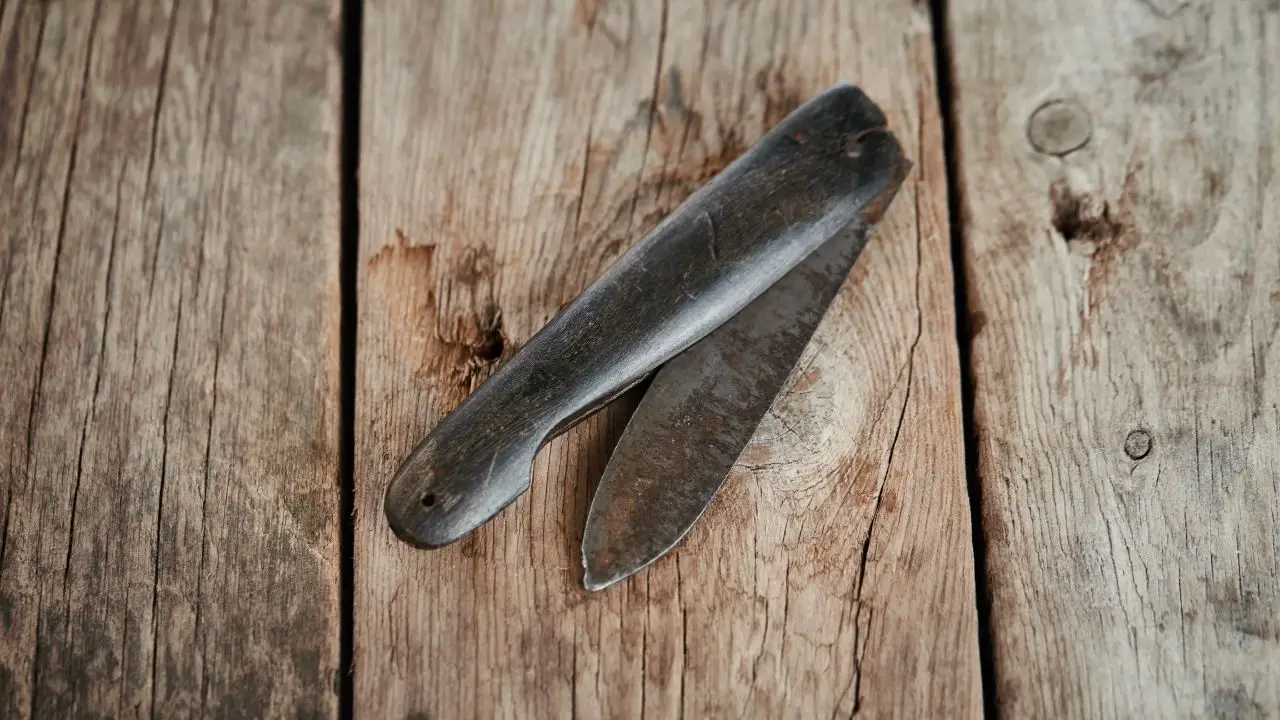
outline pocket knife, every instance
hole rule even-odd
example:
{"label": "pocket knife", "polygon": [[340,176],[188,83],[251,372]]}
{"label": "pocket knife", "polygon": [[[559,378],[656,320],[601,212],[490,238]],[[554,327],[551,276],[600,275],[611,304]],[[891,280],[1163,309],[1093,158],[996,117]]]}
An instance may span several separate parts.
{"label": "pocket knife", "polygon": [[416,547],[437,548],[453,542],[490,519],[529,488],[534,457],[541,446],[649,376],[653,378],[607,464],[587,515],[582,545],[585,588],[597,591],[646,567],[678,544],[708,506],[776,397],[911,167],[880,109],[858,87],[841,82],[810,98],[668,215],[552,319],[419,442],[405,458],[388,485],[383,508],[395,535]]}

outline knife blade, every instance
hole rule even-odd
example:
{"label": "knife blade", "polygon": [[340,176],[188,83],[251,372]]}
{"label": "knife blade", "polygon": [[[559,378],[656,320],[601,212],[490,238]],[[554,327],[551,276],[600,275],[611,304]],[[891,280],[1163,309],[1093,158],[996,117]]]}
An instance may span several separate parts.
{"label": "knife blade", "polygon": [[583,585],[592,592],[603,589],[649,566],[676,546],[702,516],[784,385],[864,248],[874,226],[866,222],[853,222],[731,319],[658,370],[614,448],[591,503],[582,540]]}
{"label": "knife blade", "polygon": [[804,103],[669,215],[557,315],[428,434],[404,459],[388,487],[383,504],[390,528],[404,541],[427,548],[452,543],[502,510],[528,488],[535,453],[545,442],[589,415],[729,320],[850,223],[877,218],[904,175],[902,153],[879,108],[855,86],[839,83]]}

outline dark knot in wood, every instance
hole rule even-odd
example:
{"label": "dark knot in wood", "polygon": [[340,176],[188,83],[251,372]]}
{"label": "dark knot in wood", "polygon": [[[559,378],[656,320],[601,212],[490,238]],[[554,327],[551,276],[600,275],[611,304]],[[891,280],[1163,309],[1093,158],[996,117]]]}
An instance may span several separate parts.
{"label": "dark knot in wood", "polygon": [[1138,429],[1129,433],[1125,440],[1124,447],[1125,453],[1133,460],[1140,460],[1146,457],[1150,453],[1152,446],[1152,440],[1150,435],[1146,430]]}

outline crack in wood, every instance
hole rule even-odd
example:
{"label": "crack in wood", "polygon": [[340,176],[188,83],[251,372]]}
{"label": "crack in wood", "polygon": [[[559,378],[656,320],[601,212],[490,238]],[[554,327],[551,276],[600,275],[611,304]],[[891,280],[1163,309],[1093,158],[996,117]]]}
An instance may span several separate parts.
{"label": "crack in wood", "polygon": [[645,173],[652,136],[654,122],[657,116],[659,86],[664,57],[669,6],[669,0],[663,0],[660,21],[657,55],[653,77],[652,88],[649,105],[649,116],[641,158],[640,170],[637,174],[636,185],[631,204],[630,217],[628,224],[628,235],[635,231],[635,213],[645,181]]}
{"label": "crack in wood", "polygon": [[[35,46],[22,107],[20,113],[19,127],[15,149],[15,157],[20,158],[24,143],[31,98],[35,90],[35,82],[39,65],[40,52],[43,46],[45,31],[49,10],[49,3],[28,4],[24,2],[23,9],[33,6],[41,8],[41,19],[36,38]],[[15,161],[10,185],[16,185],[18,172],[22,166],[21,162]],[[0,303],[4,297],[0,294]]]}
{"label": "crack in wood", "polygon": [[170,10],[168,26],[165,35],[165,39],[157,85],[156,98],[152,115],[150,133],[150,143],[146,170],[144,176],[144,193],[142,202],[145,207],[151,186],[151,181],[158,144],[159,125],[162,111],[169,65],[176,25],[176,20],[179,10],[179,0],[175,0]]}
{"label": "crack in wood", "polygon": [[[915,209],[916,266],[915,275],[916,325],[914,337],[908,351],[906,365],[906,381],[903,400],[886,460],[885,470],[878,488],[863,544],[858,566],[856,589],[854,599],[856,612],[860,614],[863,606],[863,593],[869,556],[869,549],[873,539],[876,520],[879,513],[897,445],[900,438],[911,393],[915,354],[923,332],[923,312],[920,299],[920,273],[923,262],[922,253],[922,235],[918,185],[913,190]],[[854,644],[857,651],[854,661],[854,708],[851,716],[857,714],[861,706],[861,668],[864,650],[857,650],[859,644],[860,626],[855,619],[855,631]],[[868,607],[869,616],[873,609]]]}

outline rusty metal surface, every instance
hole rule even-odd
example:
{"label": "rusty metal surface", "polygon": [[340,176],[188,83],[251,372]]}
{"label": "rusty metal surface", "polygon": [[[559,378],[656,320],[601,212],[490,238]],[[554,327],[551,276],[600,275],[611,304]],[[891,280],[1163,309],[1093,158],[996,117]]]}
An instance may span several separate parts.
{"label": "rusty metal surface", "polygon": [[[629,388],[729,320],[849,224],[871,222],[903,179],[905,160],[878,107],[856,87],[838,84],[807,101],[660,223],[558,315],[421,441],[403,461],[384,497],[388,523],[400,538],[419,546],[436,547],[453,542],[492,517],[529,487],[533,458],[541,445]],[[772,363],[766,346],[759,356],[742,355],[741,362]]]}

